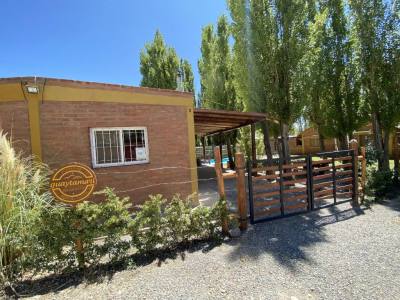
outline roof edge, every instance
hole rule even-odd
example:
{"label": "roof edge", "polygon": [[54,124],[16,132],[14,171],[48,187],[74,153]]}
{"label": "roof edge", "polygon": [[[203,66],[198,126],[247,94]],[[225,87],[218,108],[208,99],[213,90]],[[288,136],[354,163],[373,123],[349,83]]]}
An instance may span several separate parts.
{"label": "roof edge", "polygon": [[85,81],[65,79],[46,77],[25,76],[23,77],[18,77],[0,78],[0,84],[13,83],[28,82],[30,83],[37,82],[40,84],[44,83],[48,85],[67,87],[86,88],[99,89],[121,91],[149,94],[181,97],[193,99],[194,95],[192,92],[182,92],[173,90],[165,89],[132,86],[108,83],[104,83]]}

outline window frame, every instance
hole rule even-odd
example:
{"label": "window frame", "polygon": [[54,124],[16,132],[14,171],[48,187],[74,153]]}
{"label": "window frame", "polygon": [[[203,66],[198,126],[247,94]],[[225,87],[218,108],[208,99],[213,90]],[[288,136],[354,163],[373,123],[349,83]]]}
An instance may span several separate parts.
{"label": "window frame", "polygon": [[[145,164],[150,162],[149,155],[149,149],[148,138],[147,127],[141,127],[102,127],[90,128],[90,140],[91,148],[92,164],[93,168],[111,167],[120,166],[136,165]],[[120,154],[122,158],[123,162],[111,163],[103,163],[97,164],[97,157],[95,137],[97,131],[118,131],[118,136],[120,144]],[[125,161],[125,150],[123,134],[123,130],[142,130],[144,133],[145,148],[146,156],[146,160],[134,161]]]}

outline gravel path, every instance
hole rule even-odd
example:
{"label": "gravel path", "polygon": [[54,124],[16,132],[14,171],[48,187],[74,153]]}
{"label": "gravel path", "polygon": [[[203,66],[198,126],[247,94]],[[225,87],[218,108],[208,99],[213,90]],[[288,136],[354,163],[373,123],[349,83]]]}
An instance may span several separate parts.
{"label": "gravel path", "polygon": [[38,295],[33,298],[58,299],[216,299],[222,298],[234,299],[400,299],[400,201],[393,201],[389,203],[376,205],[369,209],[353,210],[348,203],[308,214],[256,225],[239,239],[229,241],[207,252],[201,250],[188,252],[174,259],[168,259],[160,264],[156,262],[135,269],[118,272],[110,279],[105,279],[99,283],[81,283],[75,286],[62,287],[57,293],[50,292],[45,295]]}

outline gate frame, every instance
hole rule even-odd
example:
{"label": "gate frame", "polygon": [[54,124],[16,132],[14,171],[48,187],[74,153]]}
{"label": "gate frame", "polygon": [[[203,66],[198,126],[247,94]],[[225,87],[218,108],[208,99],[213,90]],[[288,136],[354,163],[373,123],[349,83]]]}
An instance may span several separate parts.
{"label": "gate frame", "polygon": [[[332,157],[332,173],[335,172],[332,182],[334,186],[334,203],[318,208],[314,208],[314,203],[313,176],[309,176],[312,166],[312,154],[296,156],[297,157],[306,157],[307,179],[307,210],[286,214],[276,216],[257,220],[254,220],[254,209],[253,188],[252,179],[253,163],[250,159],[244,164],[244,155],[240,151],[236,154],[242,158],[234,157],[243,162],[235,174],[223,174],[221,166],[216,160],[215,168],[217,177],[218,188],[220,197],[225,197],[224,178],[237,178],[241,176],[243,180],[238,185],[238,203],[243,202],[239,214],[239,220],[241,224],[241,229],[244,230],[248,227],[244,223],[246,218],[247,210],[245,201],[249,200],[249,205],[250,223],[253,224],[296,215],[304,214],[311,211],[329,207],[351,201],[354,206],[359,206],[359,192],[358,188],[359,180],[359,160],[361,160],[361,187],[362,195],[361,202],[363,202],[365,194],[366,170],[366,166],[365,147],[361,147],[361,156],[358,155],[358,144],[355,139],[350,142],[350,150],[344,150],[352,155],[352,171],[353,182],[352,199],[338,202],[336,198],[336,174],[335,157]],[[248,197],[243,197],[243,193],[239,193],[239,189],[245,190],[245,169],[247,169],[248,179]],[[334,151],[330,152],[317,153],[317,155],[339,154],[344,151]],[[214,147],[215,156],[220,160],[219,153],[219,147]],[[227,232],[227,220],[222,220],[223,226],[223,231]],[[282,206],[282,190],[280,185],[280,202]],[[278,160],[282,167],[281,161],[279,158],[274,160]],[[280,176],[283,169],[280,166]],[[310,175],[313,175],[312,170]],[[280,182],[282,181],[280,177]]]}
{"label": "gate frame", "polygon": [[[333,207],[333,206],[345,203],[351,202],[355,203],[354,192],[356,179],[358,175],[358,173],[356,177],[355,169],[356,171],[355,164],[356,157],[354,149],[350,149],[348,150],[341,150],[326,152],[321,152],[316,154],[316,156],[331,156],[332,160],[332,174],[334,175],[332,181],[333,187],[334,203],[328,204],[321,207],[313,207],[312,211],[313,210],[317,210],[325,208]],[[335,161],[335,157],[341,156],[344,152],[347,152],[348,156],[352,157],[351,165],[352,163],[352,182],[353,188],[352,192],[353,192],[351,199],[347,200],[340,201],[338,202],[336,198],[336,167],[334,163]],[[312,202],[314,202],[314,193],[312,188]],[[313,181],[313,176],[311,176],[310,180]],[[311,157],[311,165],[312,163],[312,155],[310,155]],[[308,173],[307,176],[309,175]]]}
{"label": "gate frame", "polygon": [[[249,199],[250,217],[250,223],[255,224],[268,221],[299,215],[309,212],[309,207],[312,207],[310,203],[310,199],[311,198],[307,197],[307,210],[303,211],[300,211],[292,213],[284,214],[283,190],[283,182],[282,178],[283,170],[283,165],[282,161],[279,157],[278,159],[273,159],[278,161],[279,167],[279,185],[280,183],[279,192],[280,190],[279,198],[280,202],[281,214],[276,216],[259,219],[255,220],[254,217],[254,205],[253,192],[252,175],[253,161],[249,160],[247,162],[248,186],[249,192],[249,196],[248,201]],[[309,155],[297,155],[292,158],[305,158],[306,165],[307,171],[307,196],[309,195],[308,193],[309,183],[308,185],[309,179],[308,173],[311,156]],[[266,162],[266,160],[259,160],[256,162]]]}
{"label": "gate frame", "polygon": [[[345,150],[326,152],[317,153],[316,156],[331,156],[332,160],[332,174],[333,196],[334,202],[320,207],[314,207],[314,198],[315,200],[313,185],[314,185],[313,174],[312,154],[308,154],[305,156],[306,160],[307,180],[307,210],[286,214],[284,213],[283,192],[282,188],[283,184],[282,171],[283,173],[282,164],[282,160],[278,158],[279,170],[279,188],[280,194],[279,194],[281,214],[276,216],[263,218],[256,220],[254,216],[254,201],[252,173],[253,167],[253,161],[249,160],[247,162],[248,185],[250,222],[252,224],[303,214],[308,212],[330,207],[344,203],[351,202],[355,206],[359,206],[358,195],[358,180],[359,175],[358,168],[358,160],[362,160],[361,178],[363,189],[365,184],[365,172],[364,167],[365,155],[358,156],[358,146],[357,141],[353,140],[350,143],[351,149]],[[352,157],[351,164],[352,162],[352,196],[349,200],[337,201],[336,164],[335,166],[336,158],[341,156],[345,154]],[[365,148],[360,151],[365,154]],[[299,158],[303,156],[295,156]],[[259,161],[263,162],[264,160]]]}

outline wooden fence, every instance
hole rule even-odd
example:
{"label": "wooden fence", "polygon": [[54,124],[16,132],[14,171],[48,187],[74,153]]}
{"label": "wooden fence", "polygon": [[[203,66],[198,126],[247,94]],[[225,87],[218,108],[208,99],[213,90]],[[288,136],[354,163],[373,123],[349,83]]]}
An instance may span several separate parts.
{"label": "wooden fence", "polygon": [[[358,155],[358,142],[354,140],[350,142],[351,150],[320,153],[315,155],[292,156],[290,164],[282,164],[281,159],[275,159],[272,165],[267,165],[267,161],[248,161],[246,171],[244,155],[237,152],[235,157],[236,165],[236,173],[223,174],[220,163],[221,159],[218,147],[213,150],[216,159],[215,168],[217,176],[218,190],[221,197],[225,197],[224,179],[236,177],[237,191],[238,215],[241,229],[245,230],[247,226],[249,213],[251,223],[255,223],[276,218],[298,214],[313,210],[327,207],[350,201],[357,206],[364,197],[366,176],[366,169],[365,148],[361,148],[361,155]],[[248,184],[246,188],[246,172]]]}

